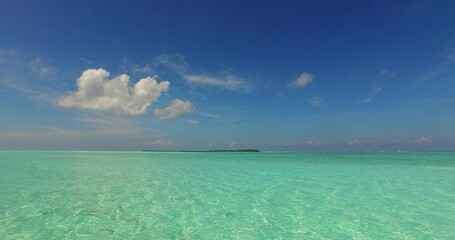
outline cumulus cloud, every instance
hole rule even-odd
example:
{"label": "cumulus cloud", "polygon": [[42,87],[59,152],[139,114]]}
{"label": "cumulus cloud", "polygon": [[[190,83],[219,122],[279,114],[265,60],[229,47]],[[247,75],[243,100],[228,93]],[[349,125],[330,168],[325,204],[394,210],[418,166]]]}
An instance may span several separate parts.
{"label": "cumulus cloud", "polygon": [[314,81],[315,77],[316,76],[305,72],[303,72],[298,78],[290,83],[289,86],[294,87],[304,87],[313,81]]}
{"label": "cumulus cloud", "polygon": [[246,92],[249,91],[249,85],[244,81],[238,77],[233,75],[228,76],[225,78],[218,78],[209,76],[201,75],[193,75],[187,74],[183,76],[187,83],[195,85],[204,85],[218,87],[224,89],[236,91],[242,91]]}
{"label": "cumulus cloud", "polygon": [[193,112],[195,108],[193,104],[189,101],[183,101],[179,99],[176,99],[172,101],[171,105],[167,107],[164,109],[155,109],[154,114],[157,118],[162,119],[168,119],[173,118],[186,114]]}
{"label": "cumulus cloud", "polygon": [[113,112],[119,114],[137,115],[145,113],[148,107],[158,99],[162,92],[166,92],[169,88],[170,82],[164,81],[158,83],[154,77],[148,77],[140,79],[134,86],[130,86],[130,80],[129,76],[125,74],[109,79],[110,73],[101,68],[99,69],[91,69],[85,70],[77,80],[77,84],[78,90],[60,99],[57,104],[62,107],[87,109],[96,111],[109,112]]}

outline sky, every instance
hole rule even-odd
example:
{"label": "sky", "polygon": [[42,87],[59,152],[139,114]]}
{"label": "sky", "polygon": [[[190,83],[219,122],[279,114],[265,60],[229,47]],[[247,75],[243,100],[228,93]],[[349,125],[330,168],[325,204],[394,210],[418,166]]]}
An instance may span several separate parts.
{"label": "sky", "polygon": [[255,148],[264,151],[455,151],[455,26],[455,1],[420,0],[412,1],[319,1],[313,0],[291,1],[84,1],[47,1],[1,0],[0,5],[0,149],[83,150],[194,150]]}

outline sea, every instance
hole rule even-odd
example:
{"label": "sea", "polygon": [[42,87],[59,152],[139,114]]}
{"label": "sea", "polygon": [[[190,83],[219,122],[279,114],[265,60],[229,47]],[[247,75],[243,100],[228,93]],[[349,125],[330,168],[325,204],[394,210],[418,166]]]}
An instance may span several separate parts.
{"label": "sea", "polygon": [[420,152],[366,153],[246,153],[172,152],[93,152],[71,151],[0,151],[0,239],[283,239],[455,239],[455,153]]}

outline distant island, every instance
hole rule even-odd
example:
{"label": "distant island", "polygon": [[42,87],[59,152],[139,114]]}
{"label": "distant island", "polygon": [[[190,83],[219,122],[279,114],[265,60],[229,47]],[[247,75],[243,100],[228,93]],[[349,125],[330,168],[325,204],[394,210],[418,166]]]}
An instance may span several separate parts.
{"label": "distant island", "polygon": [[255,149],[239,149],[235,150],[208,150],[208,152],[260,152],[259,150]]}

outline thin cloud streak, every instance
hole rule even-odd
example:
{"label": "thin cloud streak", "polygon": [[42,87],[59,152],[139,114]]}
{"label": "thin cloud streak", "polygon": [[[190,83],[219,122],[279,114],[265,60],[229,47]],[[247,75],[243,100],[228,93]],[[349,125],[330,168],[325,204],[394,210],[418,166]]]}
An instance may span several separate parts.
{"label": "thin cloud streak", "polygon": [[206,85],[207,86],[213,86],[228,90],[235,91],[247,92],[250,90],[250,86],[243,80],[233,75],[228,76],[225,78],[219,78],[203,75],[192,75],[186,74],[182,76],[187,82],[187,83],[198,86],[198,85],[202,86]]}
{"label": "thin cloud streak", "polygon": [[178,74],[185,80],[187,84],[197,86],[209,86],[232,91],[245,92],[249,92],[251,89],[251,85],[244,79],[240,77],[233,74],[228,74],[224,76],[220,77],[216,77],[208,74],[195,74],[190,72],[188,65],[184,56],[179,54],[171,55],[163,54],[155,58],[153,65],[156,67],[163,66]]}

